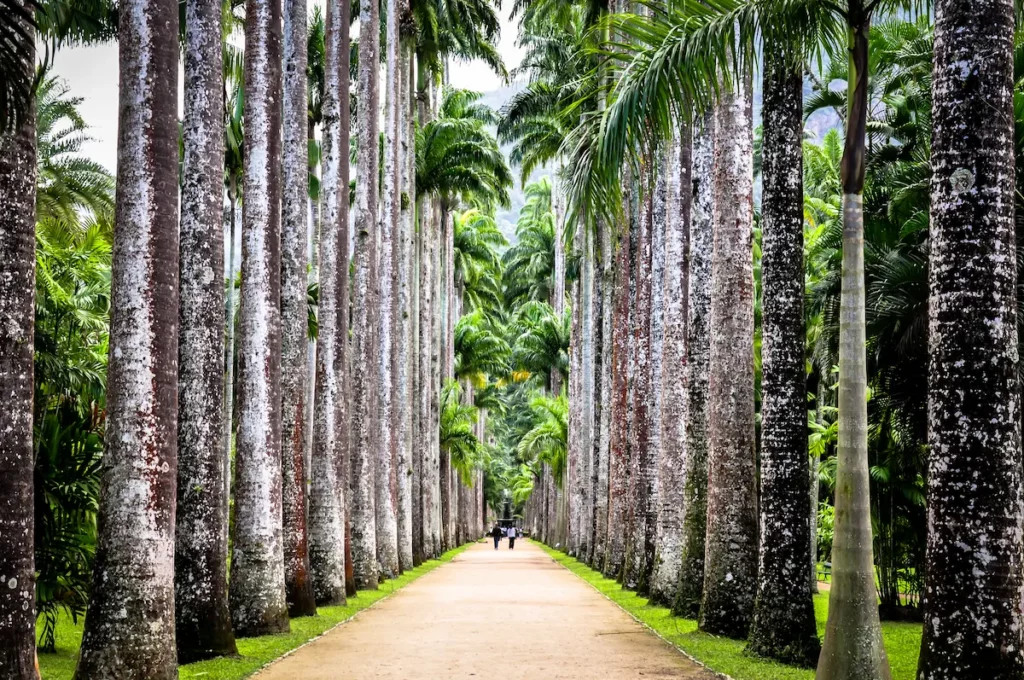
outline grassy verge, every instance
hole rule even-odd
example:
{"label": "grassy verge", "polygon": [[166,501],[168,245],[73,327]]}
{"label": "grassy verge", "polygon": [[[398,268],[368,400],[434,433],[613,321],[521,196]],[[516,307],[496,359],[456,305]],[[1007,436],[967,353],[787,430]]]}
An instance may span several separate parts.
{"label": "grassy verge", "polygon": [[[344,606],[318,608],[318,616],[292,619],[290,633],[242,639],[237,642],[239,656],[212,660],[181,666],[179,672],[180,680],[239,680],[247,677],[271,661],[302,645],[441,565],[450,561],[473,544],[468,544],[447,552],[438,559],[429,561],[397,578],[383,583],[377,591],[361,591]],[[62,620],[56,628],[56,653],[39,655],[39,664],[43,680],[70,680],[73,675],[82,636],[82,620],[76,624]]]}
{"label": "grassy verge", "polygon": [[[658,633],[662,637],[711,669],[730,676],[736,680],[814,680],[814,671],[787,666],[750,656],[745,653],[746,642],[713,636],[699,631],[695,621],[673,617],[667,608],[649,604],[648,600],[622,588],[620,584],[560,551],[536,543],[557,562],[588,583],[623,609]],[[922,633],[921,624],[886,622],[882,624],[884,640],[892,671],[893,680],[914,680]],[[828,610],[828,594],[823,592],[815,597],[815,607],[819,634],[823,636]]]}

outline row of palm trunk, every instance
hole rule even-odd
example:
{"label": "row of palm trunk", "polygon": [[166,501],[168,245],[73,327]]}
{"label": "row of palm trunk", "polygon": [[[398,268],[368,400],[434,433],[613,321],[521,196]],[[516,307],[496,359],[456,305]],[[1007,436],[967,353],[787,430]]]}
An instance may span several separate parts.
{"label": "row of palm trunk", "polygon": [[[752,86],[741,67],[706,112],[680,116],[671,137],[638,155],[621,173],[623,203],[616,219],[578,228],[574,246],[583,260],[573,298],[566,524],[559,524],[560,496],[542,477],[527,504],[527,517],[542,538],[690,619],[709,633],[747,640],[751,653],[816,669],[819,679],[889,678],[874,585],[867,457],[867,409],[863,258],[863,109],[870,7],[849,3],[852,96],[843,169],[845,215],[839,381],[839,461],[829,617],[823,646],[818,640],[812,596],[811,542],[804,312],[802,149],[803,60],[782,35],[765,30],[763,47],[762,400],[760,427],[755,430]],[[982,8],[953,0],[936,3],[931,223],[928,550],[920,678],[1021,677],[1022,510],[1013,209],[1012,3],[993,0]]]}
{"label": "row of palm trunk", "polygon": [[[363,2],[360,17],[355,216],[350,220],[350,2],[326,2],[325,70],[319,222],[308,220],[307,0],[249,0],[246,4],[242,256],[236,380],[226,385],[236,347],[225,343],[225,328],[235,331],[234,306],[225,296],[222,4],[217,0],[185,2],[183,158],[179,199],[177,103],[178,3],[174,0],[131,0],[120,7],[120,109],[105,451],[94,580],[76,678],[175,678],[179,663],[236,653],[235,638],[288,631],[290,617],[315,614],[317,606],[341,604],[358,589],[368,589],[483,533],[482,479],[467,487],[454,476],[438,443],[438,388],[451,372],[451,325],[439,311],[451,307],[450,225],[442,223],[436,199],[415,200],[415,123],[428,120],[437,89],[398,27],[409,18],[409,2],[388,2],[383,174],[378,167],[379,5]],[[11,397],[2,414],[10,435],[2,445],[3,500],[0,676],[35,679],[32,535],[32,339],[35,158],[32,116],[0,139],[2,217],[4,342],[2,380]],[[317,244],[318,332],[314,352],[308,351],[307,277],[309,241]]]}

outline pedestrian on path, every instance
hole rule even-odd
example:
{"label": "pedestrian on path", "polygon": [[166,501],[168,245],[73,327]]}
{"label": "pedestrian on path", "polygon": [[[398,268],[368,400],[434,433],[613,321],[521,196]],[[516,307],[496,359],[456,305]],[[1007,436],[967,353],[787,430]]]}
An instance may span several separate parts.
{"label": "pedestrian on path", "polygon": [[517,530],[515,526],[510,526],[507,531],[507,535],[509,540],[509,548],[510,550],[514,549],[514,546],[517,533],[516,534]]}
{"label": "pedestrian on path", "polygon": [[494,549],[497,550],[498,549],[500,540],[503,534],[502,529],[496,524],[491,531],[491,535],[494,540]]}

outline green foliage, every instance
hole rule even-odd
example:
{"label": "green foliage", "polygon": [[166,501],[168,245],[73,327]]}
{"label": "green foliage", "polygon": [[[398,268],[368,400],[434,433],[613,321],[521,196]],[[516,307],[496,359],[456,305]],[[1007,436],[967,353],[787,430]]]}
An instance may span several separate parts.
{"label": "green foliage", "polygon": [[539,394],[529,401],[533,415],[534,426],[521,438],[518,447],[518,453],[521,460],[529,460],[547,463],[551,467],[553,476],[560,488],[563,484],[567,461],[568,437],[568,402],[564,394],[554,398]]}
{"label": "green foliage", "polygon": [[480,450],[480,444],[474,432],[473,427],[477,420],[477,412],[474,406],[462,403],[463,392],[458,382],[454,380],[448,380],[441,391],[440,421],[440,448],[450,456],[451,464],[458,473],[464,485],[472,486],[472,472],[476,465]]}

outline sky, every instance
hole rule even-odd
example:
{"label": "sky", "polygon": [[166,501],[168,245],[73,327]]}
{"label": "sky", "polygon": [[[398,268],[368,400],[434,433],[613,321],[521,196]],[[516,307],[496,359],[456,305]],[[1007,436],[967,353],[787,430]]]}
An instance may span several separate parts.
{"label": "sky", "polygon": [[[118,103],[118,53],[116,43],[98,46],[68,48],[58,53],[54,61],[54,73],[68,82],[72,95],[83,99],[80,110],[90,129],[91,142],[83,148],[82,152],[114,173],[116,169],[116,154]],[[451,64],[449,73],[453,86],[487,93],[499,89],[504,85],[484,64],[478,62],[468,63],[455,62]],[[503,15],[499,50],[509,70],[520,63],[522,51],[516,45],[516,22]]]}

